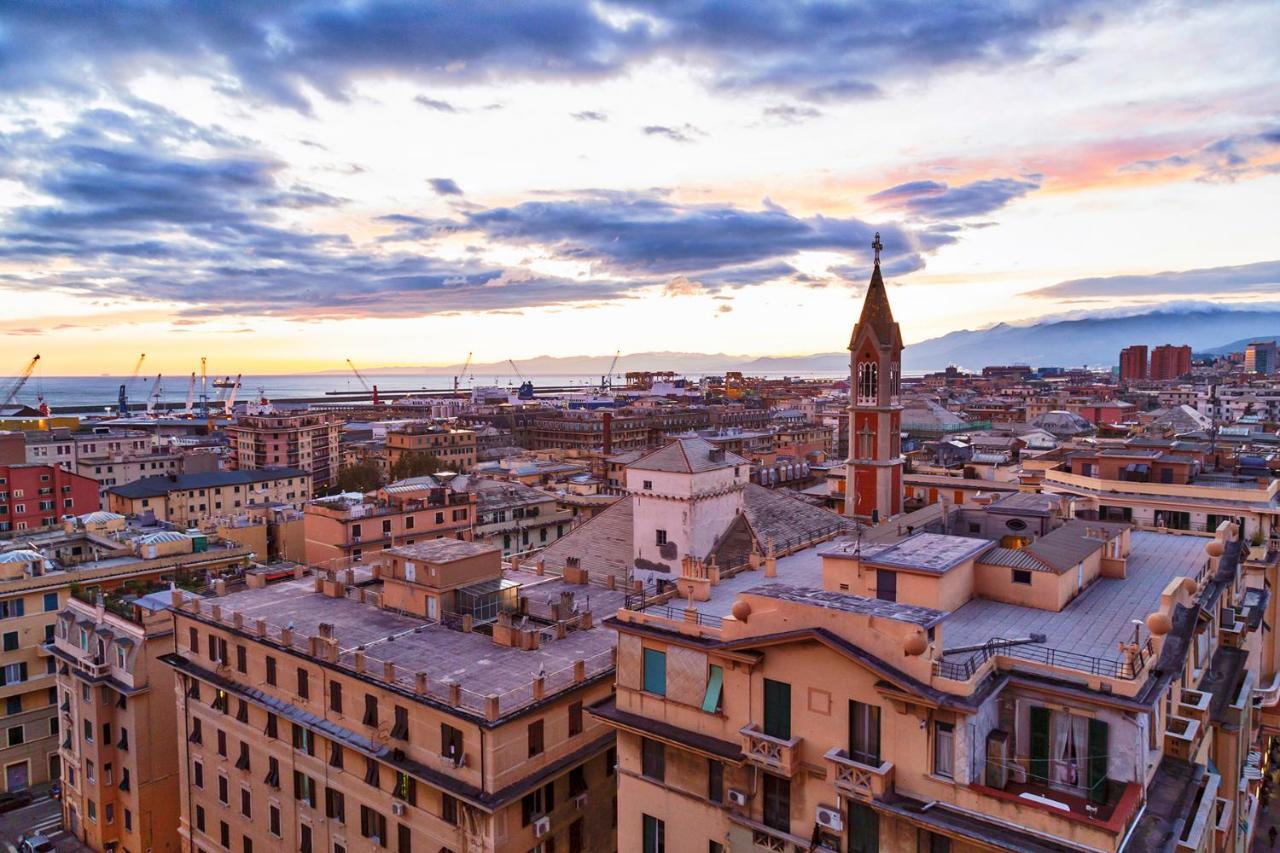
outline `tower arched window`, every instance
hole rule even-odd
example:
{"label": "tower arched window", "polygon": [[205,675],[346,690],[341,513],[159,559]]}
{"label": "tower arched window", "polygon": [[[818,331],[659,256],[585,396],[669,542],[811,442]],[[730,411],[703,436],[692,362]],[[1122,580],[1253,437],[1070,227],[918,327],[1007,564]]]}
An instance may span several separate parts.
{"label": "tower arched window", "polygon": [[865,361],[858,364],[857,379],[857,403],[861,405],[876,405],[878,396],[878,366],[876,362]]}

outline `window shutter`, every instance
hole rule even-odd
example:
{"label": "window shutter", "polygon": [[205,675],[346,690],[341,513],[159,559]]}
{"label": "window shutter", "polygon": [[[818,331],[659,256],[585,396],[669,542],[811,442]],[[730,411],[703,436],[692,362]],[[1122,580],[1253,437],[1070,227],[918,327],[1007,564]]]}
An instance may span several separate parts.
{"label": "window shutter", "polygon": [[702,706],[702,710],[707,713],[714,713],[720,708],[720,700],[723,683],[723,667],[712,664],[709,668],[709,678]]}
{"label": "window shutter", "polygon": [[1107,776],[1109,752],[1109,724],[1102,720],[1091,718],[1088,724],[1088,747],[1089,759],[1087,768],[1088,799],[1093,802],[1104,803],[1108,798]]}
{"label": "window shutter", "polygon": [[1050,710],[1046,708],[1035,706],[1030,708],[1030,773],[1032,778],[1041,782],[1047,782],[1049,777]]}
{"label": "window shutter", "polygon": [[791,739],[791,689],[788,683],[764,679],[764,733],[771,737],[786,740]]}

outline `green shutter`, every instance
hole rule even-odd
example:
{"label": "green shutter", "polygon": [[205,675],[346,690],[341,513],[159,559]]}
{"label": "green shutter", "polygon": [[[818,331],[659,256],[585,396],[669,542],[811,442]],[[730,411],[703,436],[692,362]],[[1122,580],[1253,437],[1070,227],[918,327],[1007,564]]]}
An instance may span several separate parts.
{"label": "green shutter", "polygon": [[764,734],[783,740],[789,740],[791,736],[791,686],[787,683],[764,679]]}
{"label": "green shutter", "polygon": [[1107,774],[1109,751],[1109,724],[1102,720],[1091,718],[1088,725],[1088,752],[1087,773],[1088,797],[1091,802],[1105,803],[1108,798]]}
{"label": "green shutter", "polygon": [[707,713],[714,713],[720,708],[720,700],[723,682],[723,670],[721,666],[711,665],[709,669],[709,676],[706,691],[702,705],[702,710]]}
{"label": "green shutter", "polygon": [[1030,774],[1032,779],[1047,783],[1049,776],[1050,718],[1051,713],[1049,709],[1033,705],[1030,710]]}
{"label": "green shutter", "polygon": [[659,695],[666,696],[666,656],[664,652],[645,648],[643,656],[643,675],[644,691]]}
{"label": "green shutter", "polygon": [[864,803],[850,800],[848,816],[849,824],[849,853],[879,853],[879,814]]}

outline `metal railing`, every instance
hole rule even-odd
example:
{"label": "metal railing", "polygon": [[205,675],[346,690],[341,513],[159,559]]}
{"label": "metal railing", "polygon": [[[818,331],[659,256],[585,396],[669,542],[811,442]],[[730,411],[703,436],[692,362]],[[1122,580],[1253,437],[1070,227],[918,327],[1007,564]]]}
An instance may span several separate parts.
{"label": "metal railing", "polygon": [[944,658],[934,660],[934,674],[951,680],[968,681],[986,661],[998,654],[1043,664],[1051,667],[1069,669],[1096,676],[1130,680],[1136,679],[1145,669],[1154,654],[1154,646],[1150,637],[1142,644],[1132,661],[1097,657],[1033,644],[1008,645],[1003,639],[996,638],[961,661],[949,661]]}

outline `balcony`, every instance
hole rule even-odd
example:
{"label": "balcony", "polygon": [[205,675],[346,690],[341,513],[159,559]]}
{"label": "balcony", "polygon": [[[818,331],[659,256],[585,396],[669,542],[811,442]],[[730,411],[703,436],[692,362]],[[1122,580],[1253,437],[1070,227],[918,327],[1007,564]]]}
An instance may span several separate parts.
{"label": "balcony", "polygon": [[1218,823],[1217,795],[1221,779],[1217,774],[1210,773],[1206,775],[1193,801],[1175,848],[1178,853],[1199,853],[1213,849],[1214,833]]}
{"label": "balcony", "polygon": [[1211,695],[1205,692],[1185,688],[1181,690],[1177,714],[1181,717],[1199,722],[1202,727],[1209,724],[1209,711]]}
{"label": "balcony", "polygon": [[1171,714],[1166,723],[1164,746],[1165,754],[1195,763],[1206,728],[1199,721]]}
{"label": "balcony", "polygon": [[796,735],[787,741],[764,734],[756,725],[752,724],[741,729],[742,747],[748,761],[768,770],[790,778],[798,767],[799,760],[798,748],[803,739]]}
{"label": "balcony", "polygon": [[827,780],[834,785],[839,792],[847,796],[863,800],[880,798],[893,789],[894,764],[884,760],[877,767],[861,763],[850,758],[844,749],[834,748],[825,754],[827,765]]}

